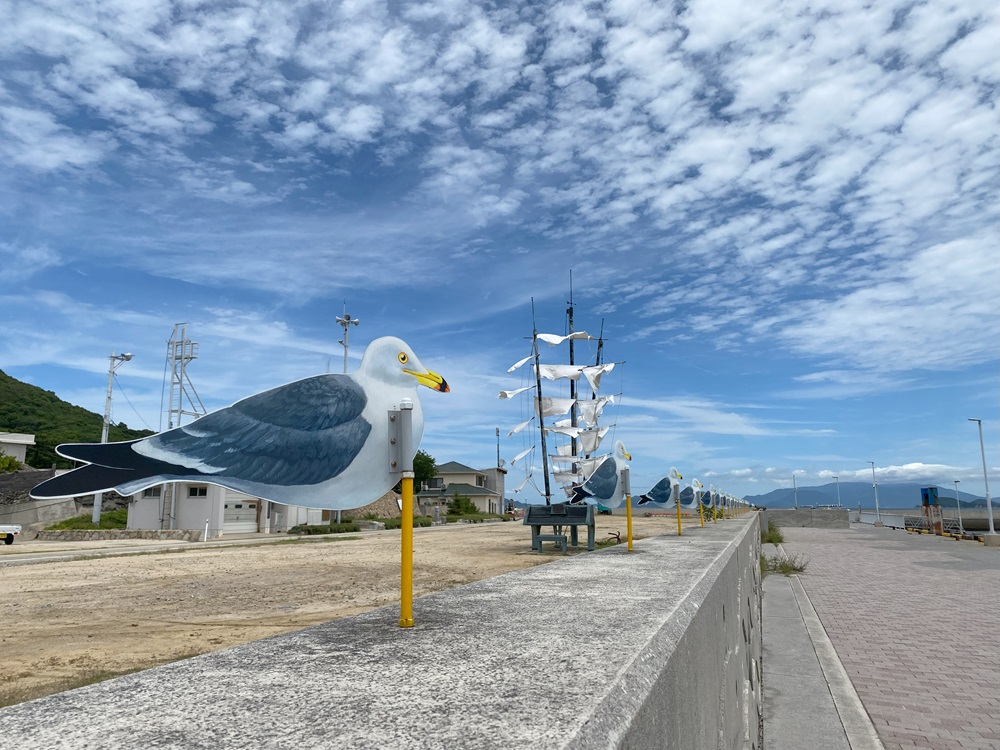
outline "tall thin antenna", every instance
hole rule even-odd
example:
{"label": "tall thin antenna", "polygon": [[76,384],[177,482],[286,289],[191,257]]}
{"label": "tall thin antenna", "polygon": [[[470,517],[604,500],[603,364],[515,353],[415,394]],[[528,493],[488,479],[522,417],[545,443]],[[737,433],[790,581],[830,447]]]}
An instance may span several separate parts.
{"label": "tall thin antenna", "polygon": [[[569,340],[569,362],[571,366],[575,365],[575,359],[574,340],[572,336],[574,332],[574,308],[573,301],[572,268],[569,272],[570,290],[567,312]],[[573,401],[570,410],[571,424],[574,428],[578,426],[578,408],[576,403],[577,393],[577,387],[576,380],[570,378],[570,397]],[[577,438],[575,434],[571,438],[571,455],[577,456]],[[573,462],[572,469],[573,474],[578,471],[579,464]]]}
{"label": "tall thin antenna", "polygon": [[534,301],[531,297],[533,331],[532,338],[533,342],[534,364],[536,379],[536,399],[541,441],[541,449],[543,466],[544,488],[544,493],[546,505],[551,505],[551,495],[547,453],[546,436],[544,424],[541,388],[540,365],[537,328],[535,319]]}
{"label": "tall thin antenna", "polygon": [[346,299],[344,305],[344,312],[342,316],[338,316],[336,320],[344,329],[344,335],[343,339],[337,342],[343,345],[344,353],[344,360],[343,371],[346,375],[348,371],[348,357],[349,335],[349,329],[350,325],[358,326],[360,322],[359,318],[354,318],[346,311]]}

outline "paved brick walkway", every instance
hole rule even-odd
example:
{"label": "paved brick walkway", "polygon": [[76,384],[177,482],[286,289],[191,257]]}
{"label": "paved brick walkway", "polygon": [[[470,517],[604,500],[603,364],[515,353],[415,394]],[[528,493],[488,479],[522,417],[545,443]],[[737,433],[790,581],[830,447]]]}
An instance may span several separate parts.
{"label": "paved brick walkway", "polygon": [[1000,749],[1000,549],[987,549],[980,544],[912,534],[895,530],[860,527],[849,530],[783,528],[785,552],[808,560],[806,572],[799,577],[887,750]]}

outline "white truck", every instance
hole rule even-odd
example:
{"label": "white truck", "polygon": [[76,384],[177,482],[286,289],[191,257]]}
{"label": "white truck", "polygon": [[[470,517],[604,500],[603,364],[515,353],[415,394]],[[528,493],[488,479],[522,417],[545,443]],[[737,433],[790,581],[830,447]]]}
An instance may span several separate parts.
{"label": "white truck", "polygon": [[13,544],[15,536],[20,535],[22,526],[14,524],[0,524],[0,536],[7,545]]}

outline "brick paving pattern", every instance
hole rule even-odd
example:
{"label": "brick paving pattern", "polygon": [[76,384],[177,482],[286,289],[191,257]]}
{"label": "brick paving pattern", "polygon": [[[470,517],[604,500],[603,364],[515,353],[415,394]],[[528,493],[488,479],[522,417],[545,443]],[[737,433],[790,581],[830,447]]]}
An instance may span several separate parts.
{"label": "brick paving pattern", "polygon": [[972,750],[1000,750],[1000,549],[944,538],[908,534],[904,531],[860,527],[849,530],[783,528],[785,552],[809,561],[801,581],[887,750]]}

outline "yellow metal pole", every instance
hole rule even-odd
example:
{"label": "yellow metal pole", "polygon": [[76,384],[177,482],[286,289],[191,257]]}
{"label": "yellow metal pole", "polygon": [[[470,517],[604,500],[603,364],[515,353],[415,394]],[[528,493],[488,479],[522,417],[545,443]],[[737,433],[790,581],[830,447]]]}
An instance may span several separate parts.
{"label": "yellow metal pole", "polygon": [[413,589],[412,585],[413,577],[413,476],[405,476],[402,480],[401,571],[400,616],[399,623],[400,627],[414,627],[413,610]]}
{"label": "yellow metal pole", "polygon": [[627,548],[629,552],[633,552],[633,534],[632,515],[631,496],[627,494],[626,499],[627,521]]}
{"label": "yellow metal pole", "polygon": [[701,527],[704,528],[705,524],[704,518],[703,505],[699,498],[699,511]]}
{"label": "yellow metal pole", "polygon": [[678,536],[682,536],[681,508],[680,506],[679,497],[676,501],[676,510],[677,520]]}

